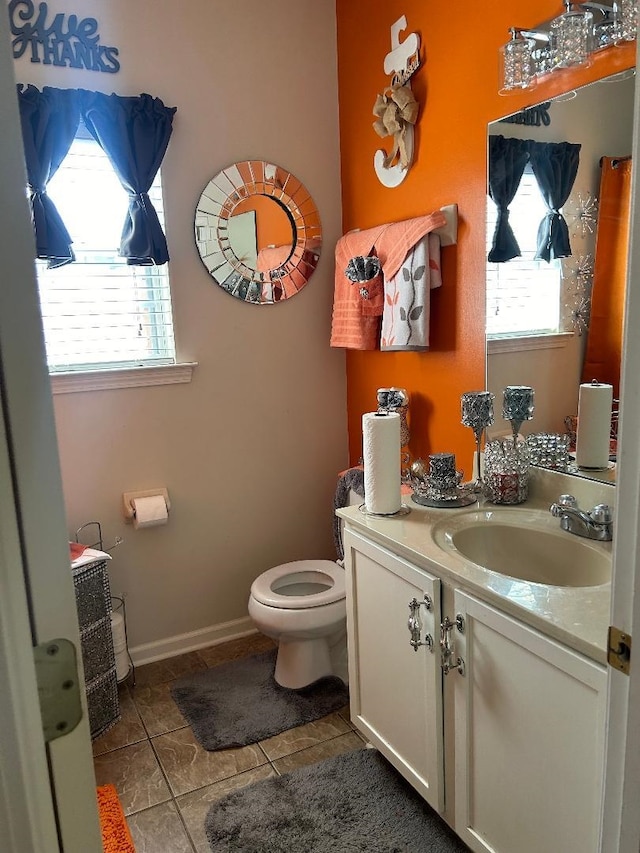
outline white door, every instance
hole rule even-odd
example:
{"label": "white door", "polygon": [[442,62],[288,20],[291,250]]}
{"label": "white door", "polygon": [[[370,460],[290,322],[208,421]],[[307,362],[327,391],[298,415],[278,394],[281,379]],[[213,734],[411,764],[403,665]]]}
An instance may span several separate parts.
{"label": "white door", "polygon": [[640,560],[640,228],[640,194],[638,174],[640,159],[639,121],[640,111],[640,86],[635,84],[632,192],[631,237],[625,321],[625,338],[622,363],[619,473],[617,491],[617,518],[614,536],[614,567],[611,623],[632,636],[637,627],[636,648],[632,653],[630,676],[609,668],[609,697],[602,853],[638,853],[640,846],[640,667],[637,659],[640,653],[640,591],[637,579]]}
{"label": "white door", "polygon": [[32,646],[58,638],[69,638],[79,651],[79,633],[70,565],[50,387],[46,366],[33,261],[33,241],[26,203],[24,171],[7,17],[0,14],[0,259],[0,619],[0,815],[0,835],[3,853],[100,853],[102,849],[97,813],[92,759],[87,714],[74,731],[45,745],[40,723]]}

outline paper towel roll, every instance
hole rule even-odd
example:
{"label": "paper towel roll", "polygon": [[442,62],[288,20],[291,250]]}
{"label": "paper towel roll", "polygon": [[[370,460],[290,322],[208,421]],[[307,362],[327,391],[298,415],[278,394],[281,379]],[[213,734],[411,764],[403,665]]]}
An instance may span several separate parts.
{"label": "paper towel roll", "polygon": [[576,462],[578,467],[588,469],[606,469],[609,461],[611,418],[613,395],[613,387],[609,384],[595,382],[582,384],[579,389],[578,418],[576,445]]}
{"label": "paper towel roll", "polygon": [[152,495],[154,496],[142,497],[133,499],[132,503],[134,510],[133,526],[137,529],[158,526],[166,524],[168,520],[168,512],[166,502],[163,495]]}
{"label": "paper towel roll", "polygon": [[367,511],[378,514],[393,514],[401,508],[400,436],[401,417],[398,413],[376,413],[365,413],[362,420],[365,504]]}

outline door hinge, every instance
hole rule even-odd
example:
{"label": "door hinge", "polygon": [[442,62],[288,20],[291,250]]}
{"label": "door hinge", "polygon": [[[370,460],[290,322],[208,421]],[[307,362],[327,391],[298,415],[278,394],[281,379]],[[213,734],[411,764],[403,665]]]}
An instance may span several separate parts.
{"label": "door hinge", "polygon": [[70,733],[78,724],[82,717],[82,709],[80,687],[75,647],[72,642],[66,639],[55,639],[35,646],[33,650],[44,737],[46,743]]}
{"label": "door hinge", "polygon": [[632,636],[611,625],[608,630],[607,653],[607,659],[610,666],[628,675],[630,671],[630,664]]}

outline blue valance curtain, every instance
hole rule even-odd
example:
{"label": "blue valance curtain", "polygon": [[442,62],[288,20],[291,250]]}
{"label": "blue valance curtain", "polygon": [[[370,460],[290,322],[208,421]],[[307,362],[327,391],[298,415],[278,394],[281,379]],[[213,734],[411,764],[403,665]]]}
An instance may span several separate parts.
{"label": "blue valance curtain", "polygon": [[571,249],[567,224],[560,210],[567,200],[573,187],[579,164],[580,145],[567,142],[554,143],[497,136],[489,136],[489,193],[499,211],[492,246],[487,259],[492,262],[503,262],[519,256],[520,250],[508,220],[508,206],[514,197],[526,166],[530,164],[548,210],[538,229],[536,259],[548,261],[570,256]]}
{"label": "blue valance curtain", "polygon": [[124,97],[80,90],[65,90],[46,87],[40,92],[36,87],[18,84],[18,94],[29,185],[29,193],[38,257],[47,259],[50,268],[74,261],[70,237],[55,207],[46,194],[46,185],[66,155],[82,118],[87,128],[106,153],[129,197],[128,211],[123,229],[119,254],[131,265],[165,264],[169,259],[166,239],[148,193],[168,146],[176,108],[165,107],[162,101],[147,94],[136,97]]}

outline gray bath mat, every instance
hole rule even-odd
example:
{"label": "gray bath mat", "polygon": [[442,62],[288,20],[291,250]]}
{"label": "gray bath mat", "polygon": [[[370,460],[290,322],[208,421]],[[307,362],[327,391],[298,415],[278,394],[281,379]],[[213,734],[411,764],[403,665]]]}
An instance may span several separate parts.
{"label": "gray bath mat", "polygon": [[276,649],[268,652],[220,665],[180,679],[172,684],[171,693],[175,702],[192,729],[196,738],[205,749],[211,751],[254,743],[295,727],[318,719],[348,704],[348,690],[343,681],[335,676],[326,677],[302,689],[294,690],[279,686],[273,676],[275,668]]}
{"label": "gray bath mat", "polygon": [[464,853],[469,850],[440,818],[382,757],[376,750],[364,749],[338,756],[284,775],[255,783],[228,795],[210,808],[205,823],[205,830],[213,853],[291,853],[296,850],[318,853]]}

